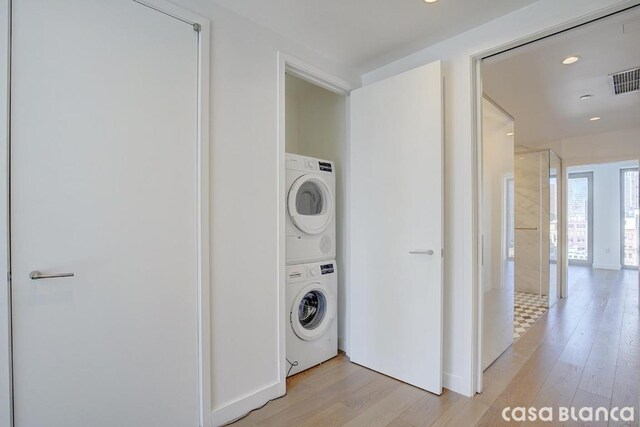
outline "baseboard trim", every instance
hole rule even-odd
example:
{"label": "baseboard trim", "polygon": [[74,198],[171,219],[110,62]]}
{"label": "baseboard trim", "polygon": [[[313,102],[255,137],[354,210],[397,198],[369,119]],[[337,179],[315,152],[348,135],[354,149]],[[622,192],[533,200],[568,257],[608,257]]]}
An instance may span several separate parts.
{"label": "baseboard trim", "polygon": [[253,393],[246,395],[213,410],[212,413],[212,426],[220,426],[233,420],[245,414],[250,411],[263,405],[270,400],[283,395],[286,393],[286,385],[284,381],[279,381]]}
{"label": "baseboard trim", "polygon": [[593,269],[597,269],[614,270],[619,270],[621,269],[621,265],[619,264],[598,264],[594,263],[592,266]]}
{"label": "baseboard trim", "polygon": [[463,381],[462,377],[445,372],[443,374],[443,387],[454,392],[467,396],[468,396],[468,392]]}
{"label": "baseboard trim", "polygon": [[346,338],[339,337],[338,340],[338,349],[344,352],[345,354],[348,353],[347,343],[345,339]]}

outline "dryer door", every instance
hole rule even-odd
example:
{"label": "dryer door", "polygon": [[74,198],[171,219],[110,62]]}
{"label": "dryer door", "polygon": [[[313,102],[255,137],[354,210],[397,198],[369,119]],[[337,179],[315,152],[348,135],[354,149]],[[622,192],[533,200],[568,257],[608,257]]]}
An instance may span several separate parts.
{"label": "dryer door", "polygon": [[288,208],[289,214],[294,224],[302,231],[308,234],[319,234],[325,231],[331,221],[334,211],[334,202],[330,189],[322,178],[317,175],[303,175],[294,182],[290,189],[288,196]]}
{"label": "dryer door", "polygon": [[311,341],[317,339],[323,335],[330,325],[336,314],[336,302],[335,297],[325,285],[318,283],[310,283],[301,290],[296,297],[293,302],[290,313],[290,321],[294,332],[299,338],[307,341]]}

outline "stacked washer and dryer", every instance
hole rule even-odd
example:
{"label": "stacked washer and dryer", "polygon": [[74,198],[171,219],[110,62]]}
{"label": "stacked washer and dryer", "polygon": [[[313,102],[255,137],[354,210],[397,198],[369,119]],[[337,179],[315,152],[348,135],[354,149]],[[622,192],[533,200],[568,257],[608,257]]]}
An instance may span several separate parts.
{"label": "stacked washer and dryer", "polygon": [[286,187],[287,201],[286,230],[286,302],[288,323],[286,337],[287,377],[337,356],[337,268],[335,260],[336,252],[335,187],[334,162],[286,153]]}

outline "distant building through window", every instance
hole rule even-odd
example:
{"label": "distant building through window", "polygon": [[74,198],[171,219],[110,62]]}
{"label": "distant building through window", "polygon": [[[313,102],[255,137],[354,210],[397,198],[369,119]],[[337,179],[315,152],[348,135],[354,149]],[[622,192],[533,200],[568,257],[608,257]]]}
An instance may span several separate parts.
{"label": "distant building through window", "polygon": [[590,225],[591,205],[592,201],[590,196],[591,192],[590,188],[592,181],[592,174],[570,174],[569,177],[567,193],[568,197],[568,209],[567,216],[568,222],[567,239],[568,257],[569,261],[590,262],[591,258],[591,252],[590,231],[592,228]]}

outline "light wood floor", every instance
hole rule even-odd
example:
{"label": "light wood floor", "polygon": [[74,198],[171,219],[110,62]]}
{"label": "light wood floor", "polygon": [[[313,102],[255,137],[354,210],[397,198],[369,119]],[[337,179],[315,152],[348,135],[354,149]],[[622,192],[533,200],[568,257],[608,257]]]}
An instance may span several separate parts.
{"label": "light wood floor", "polygon": [[[635,406],[636,421],[639,417],[640,381],[640,327],[637,271],[624,270],[619,272],[572,267],[570,278],[570,298],[558,302],[484,373],[484,392],[471,399],[446,390],[441,396],[436,396],[349,362],[348,358],[341,355],[317,367],[290,378],[287,383],[288,394],[236,423],[234,426],[392,426],[396,427],[443,426],[489,426],[506,425],[501,416],[503,407],[534,406],[616,407]],[[610,422],[610,425],[639,425],[637,421],[627,424]]]}

